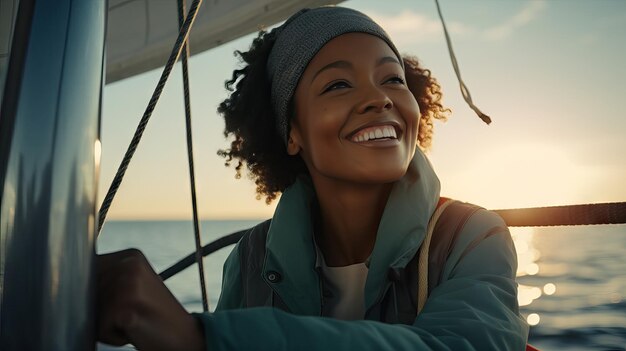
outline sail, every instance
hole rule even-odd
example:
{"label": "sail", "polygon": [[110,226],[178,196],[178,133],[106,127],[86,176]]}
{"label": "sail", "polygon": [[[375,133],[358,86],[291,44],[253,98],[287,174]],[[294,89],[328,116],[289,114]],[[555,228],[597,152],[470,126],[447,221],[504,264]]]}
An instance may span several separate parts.
{"label": "sail", "polygon": [[[177,1],[129,0],[110,0],[108,10],[106,69],[106,83],[110,83],[163,66],[167,60],[178,33]],[[341,1],[314,0],[204,0],[193,26],[189,41],[191,54],[199,53],[283,20],[300,8],[339,3]],[[192,0],[187,0],[188,7]]]}

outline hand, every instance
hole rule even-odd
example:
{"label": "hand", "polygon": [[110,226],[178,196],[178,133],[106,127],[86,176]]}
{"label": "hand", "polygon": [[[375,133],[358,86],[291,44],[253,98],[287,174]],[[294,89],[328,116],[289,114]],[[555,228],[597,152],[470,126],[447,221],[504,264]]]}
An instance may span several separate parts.
{"label": "hand", "polygon": [[133,249],[97,256],[97,296],[97,329],[99,341],[113,345],[120,346],[129,343],[142,350],[205,350],[203,331],[197,320],[185,310],[167,288],[161,279],[154,271],[141,251]]}

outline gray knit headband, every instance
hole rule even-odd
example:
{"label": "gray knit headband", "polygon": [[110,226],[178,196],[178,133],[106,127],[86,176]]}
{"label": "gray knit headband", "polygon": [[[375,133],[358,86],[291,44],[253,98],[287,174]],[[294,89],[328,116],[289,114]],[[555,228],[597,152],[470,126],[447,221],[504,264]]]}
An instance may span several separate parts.
{"label": "gray knit headband", "polygon": [[336,37],[346,33],[357,32],[365,33],[377,36],[386,42],[396,54],[401,65],[403,61],[400,54],[385,31],[369,17],[362,13],[348,8],[330,6],[311,9],[304,9],[290,17],[284,24],[274,30],[278,32],[276,40],[269,55],[267,64],[268,78],[271,83],[271,101],[276,119],[276,125],[277,131],[284,141],[288,142],[289,124],[288,107],[300,78],[309,62],[324,45]]}

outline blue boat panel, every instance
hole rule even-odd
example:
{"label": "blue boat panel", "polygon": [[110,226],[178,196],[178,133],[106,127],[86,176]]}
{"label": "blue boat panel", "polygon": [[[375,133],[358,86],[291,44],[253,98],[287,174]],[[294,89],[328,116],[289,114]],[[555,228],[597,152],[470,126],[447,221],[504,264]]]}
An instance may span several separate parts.
{"label": "blue boat panel", "polygon": [[80,0],[38,0],[33,2],[31,27],[18,90],[14,97],[14,107],[7,119],[13,119],[11,142],[0,151],[6,158],[6,166],[1,177],[0,231],[2,236],[0,290],[2,294],[0,328],[0,350],[77,350],[94,349],[94,251],[97,164],[94,154],[99,145],[100,98],[102,90],[106,1]]}

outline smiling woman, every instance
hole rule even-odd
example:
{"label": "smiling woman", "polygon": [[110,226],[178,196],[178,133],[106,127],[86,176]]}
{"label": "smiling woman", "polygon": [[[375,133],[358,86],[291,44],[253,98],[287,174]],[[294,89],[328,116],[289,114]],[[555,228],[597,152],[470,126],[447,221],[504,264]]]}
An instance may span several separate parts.
{"label": "smiling woman", "polygon": [[133,341],[139,348],[178,348],[187,340],[186,348],[200,349],[203,343],[210,349],[390,349],[483,349],[524,350],[529,328],[519,314],[515,278],[517,257],[509,231],[499,216],[476,206],[441,198],[439,181],[422,148],[427,149],[432,133],[432,120],[446,116],[438,83],[413,59],[403,59],[385,31],[363,13],[338,6],[302,10],[268,33],[261,32],[248,52],[239,52],[244,64],[225,85],[232,93],[219,107],[226,121],[225,134],[235,136],[230,149],[221,151],[227,162],[237,160],[236,172],[247,166],[257,184],[257,194],[270,201],[282,194],[273,217],[246,232],[225,263],[222,293],[214,314],[198,314],[191,318],[158,280],[141,253],[135,250],[100,256],[100,279],[108,291],[101,295],[100,340],[120,344]]}

